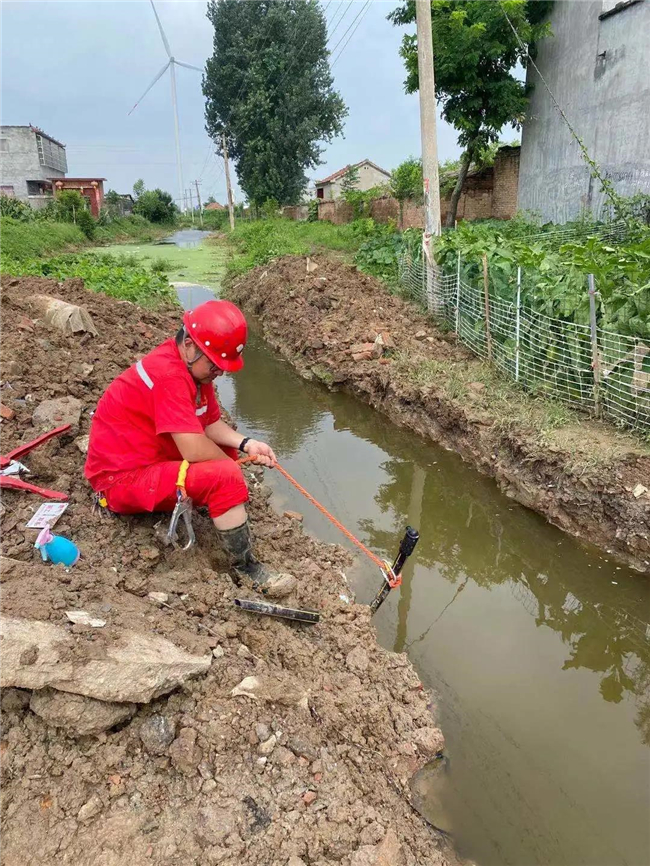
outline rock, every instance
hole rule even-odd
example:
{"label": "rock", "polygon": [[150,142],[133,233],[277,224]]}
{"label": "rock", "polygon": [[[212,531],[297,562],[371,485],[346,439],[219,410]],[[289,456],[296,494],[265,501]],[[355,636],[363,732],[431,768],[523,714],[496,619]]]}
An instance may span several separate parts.
{"label": "rock", "polygon": [[3,713],[18,712],[29,706],[31,695],[29,691],[13,688],[3,689],[1,701],[1,708]]}
{"label": "rock", "polygon": [[368,669],[369,663],[369,658],[367,652],[361,646],[357,646],[349,652],[346,658],[346,666],[352,671],[358,673],[363,673]]}
{"label": "rock", "polygon": [[420,753],[428,757],[432,757],[440,753],[444,748],[444,738],[440,729],[431,726],[418,729],[413,733],[411,738],[417,747]]}
{"label": "rock", "polygon": [[158,755],[166,753],[175,736],[175,726],[173,721],[160,714],[153,714],[144,720],[140,728],[139,733],[140,738],[146,751],[150,754]]}
{"label": "rock", "polygon": [[277,743],[277,738],[273,733],[267,740],[263,742],[259,745],[257,750],[259,755],[264,756],[270,755],[273,751]]}
{"label": "rock", "polygon": [[23,315],[20,318],[16,324],[17,328],[23,330],[30,331],[34,331],[34,321]]}
{"label": "rock", "polygon": [[302,799],[306,806],[311,805],[317,798],[317,794],[315,791],[309,790],[303,795]]}
{"label": "rock", "polygon": [[219,645],[212,650],[213,657],[218,658],[222,658],[225,654],[225,650]]}
{"label": "rock", "polygon": [[395,348],[395,343],[393,339],[388,331],[382,331],[379,336],[380,336],[384,346],[387,349],[391,349]]}
{"label": "rock", "polygon": [[231,692],[231,696],[244,696],[256,700],[279,704],[285,706],[295,706],[308,698],[307,693],[297,683],[287,676],[279,676],[275,678],[261,676],[259,677],[249,676],[240,682]]}
{"label": "rock", "polygon": [[15,411],[9,407],[5,406],[4,404],[0,403],[0,417],[5,420],[12,420],[15,416]]}
{"label": "rock", "polygon": [[85,308],[49,296],[35,295],[28,299],[30,304],[43,318],[46,325],[61,332],[73,334],[78,333],[91,333],[94,337],[99,334],[90,315]]}
{"label": "rock", "polygon": [[217,783],[214,779],[208,779],[203,782],[201,789],[203,793],[210,793],[218,788]]}
{"label": "rock", "polygon": [[80,452],[85,455],[88,451],[89,445],[89,440],[90,436],[88,434],[77,438],[74,441],[74,443]]}
{"label": "rock", "polygon": [[306,271],[307,273],[311,273],[315,272],[318,268],[317,262],[313,262],[308,256],[306,264]]}
{"label": "rock", "polygon": [[634,488],[632,492],[634,497],[637,499],[648,492],[648,488],[639,482]]}
{"label": "rock", "polygon": [[224,633],[226,637],[231,639],[238,637],[240,629],[239,625],[231,621],[227,621],[224,626]]}
{"label": "rock", "polygon": [[97,735],[131,718],[137,710],[137,705],[133,703],[123,703],[107,702],[47,688],[33,692],[30,703],[30,709],[50,725],[62,728],[71,736]]}
{"label": "rock", "polygon": [[32,416],[32,424],[38,428],[50,429],[70,424],[73,434],[78,429],[82,408],[81,400],[68,396],[44,401],[37,407]]}
{"label": "rock", "polygon": [[264,594],[270,598],[275,599],[280,599],[287,596],[293,592],[297,585],[297,580],[291,575],[287,573],[280,573],[269,579],[263,588]]}
{"label": "rock", "polygon": [[220,845],[230,835],[236,831],[237,823],[237,817],[230,808],[221,808],[215,805],[209,805],[198,810],[197,819],[194,829],[195,834],[199,841],[205,845],[212,846]]}
{"label": "rock", "polygon": [[88,821],[95,816],[102,810],[103,806],[101,799],[97,796],[94,796],[82,806],[77,815],[77,819],[82,822]]}
{"label": "rock", "polygon": [[[154,698],[167,693],[190,678],[206,672],[211,665],[211,656],[192,655],[157,635],[140,633],[112,626],[113,641],[103,646],[100,653],[90,644],[79,645],[65,627],[46,622],[6,617],[0,617],[0,649],[3,657],[0,672],[0,686],[39,689],[49,686],[59,690],[83,695],[105,701],[147,703]],[[32,659],[30,652],[34,646],[37,650],[37,657]]]}
{"label": "rock", "polygon": [[304,518],[303,519],[303,515],[294,511],[288,510],[283,512],[283,516],[290,519],[298,521],[302,523]]}
{"label": "rock", "polygon": [[355,363],[358,362],[372,359],[373,355],[372,351],[365,351],[352,354],[352,359]]}
{"label": "rock", "polygon": [[374,846],[366,845],[362,846],[353,854],[350,862],[350,866],[406,866],[405,855],[393,829],[389,828],[382,842],[378,845]]}
{"label": "rock", "polygon": [[286,866],[306,866],[305,861],[296,855],[292,855],[287,862]]}
{"label": "rock", "polygon": [[66,611],[66,616],[70,622],[76,625],[88,626],[94,628],[101,628],[106,625],[106,621],[102,619],[92,617],[87,611],[79,610],[74,610],[70,611]]}
{"label": "rock", "polygon": [[381,335],[379,335],[373,344],[372,355],[373,359],[378,359],[382,356],[384,349],[384,344]]}
{"label": "rock", "polygon": [[288,748],[297,756],[307,759],[311,762],[315,762],[317,760],[318,750],[303,738],[298,737],[294,737],[287,742]]}
{"label": "rock", "polygon": [[203,756],[201,751],[196,744],[197,733],[194,729],[186,727],[181,729],[178,737],[174,740],[169,749],[171,760],[175,768],[186,775],[193,775],[197,770]]}
{"label": "rock", "polygon": [[308,341],[307,346],[315,350],[322,350],[325,346],[324,342],[319,338],[312,338]]}
{"label": "rock", "polygon": [[160,554],[160,550],[155,547],[149,547],[145,548],[141,548],[139,552],[142,557],[148,560],[153,561],[159,558]]}
{"label": "rock", "polygon": [[270,737],[271,733],[270,729],[268,725],[264,723],[258,722],[255,726],[255,733],[259,742],[262,742],[266,740]]}
{"label": "rock", "polygon": [[153,592],[149,592],[147,597],[152,601],[158,604],[166,604],[169,599],[169,593],[152,591]]}
{"label": "rock", "polygon": [[349,353],[353,355],[361,353],[372,353],[374,346],[374,341],[368,342],[354,344],[349,348]]}
{"label": "rock", "polygon": [[415,333],[415,339],[420,340],[424,340],[427,336],[427,332],[422,330],[421,330]]}

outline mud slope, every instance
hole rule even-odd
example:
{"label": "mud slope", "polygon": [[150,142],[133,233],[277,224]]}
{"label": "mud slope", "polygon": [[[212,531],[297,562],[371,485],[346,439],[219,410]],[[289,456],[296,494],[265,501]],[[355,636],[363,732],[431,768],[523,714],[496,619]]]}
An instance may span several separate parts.
{"label": "mud slope", "polygon": [[[505,494],[540,513],[563,530],[597,544],[642,571],[648,571],[650,556],[650,493],[642,488],[650,488],[650,450],[637,439],[559,407],[526,397],[498,378],[464,349],[454,344],[453,336],[443,337],[413,306],[389,294],[381,283],[348,265],[325,258],[312,259],[309,268],[304,258],[287,257],[255,270],[233,282],[228,296],[260,320],[265,337],[306,376],[352,392],[395,421],[437,441],[495,479]],[[374,344],[380,334],[385,345]]]}
{"label": "mud slope", "polygon": [[[204,866],[208,864],[283,866],[444,864],[458,862],[442,836],[424,822],[408,803],[409,779],[443,745],[430,698],[405,656],[385,652],[377,644],[367,608],[350,602],[342,573],[349,565],[347,552],[304,536],[297,521],[278,517],[267,505],[268,492],[255,472],[249,473],[252,496],[251,513],[261,555],[299,580],[284,604],[319,609],[323,621],[314,627],[254,617],[232,607],[235,595],[254,595],[250,586],[234,587],[205,515],[194,517],[199,544],[191,553],[174,552],[160,543],[158,517],[106,518],[91,514],[91,493],[83,478],[83,443],[97,399],[115,374],[175,329],[179,311],[149,312],[85,291],[81,283],[8,278],[3,293],[2,403],[17,414],[2,422],[3,452],[36,436],[31,416],[44,400],[72,396],[82,403],[79,430],[39,448],[26,458],[35,484],[70,491],[72,503],[54,530],[74,538],[83,553],[80,563],[69,573],[40,562],[32,548],[35,532],[24,525],[40,500],[27,494],[7,491],[2,504],[2,606],[4,616],[45,621],[65,629],[70,660],[79,666],[105,657],[127,627],[144,636],[158,635],[189,652],[212,659],[208,673],[187,681],[170,694],[125,710],[127,719],[96,735],[75,735],[76,715],[66,731],[43,719],[63,702],[74,714],[79,703],[73,679],[63,692],[37,694],[18,688],[3,688],[2,781],[4,866],[132,866],[150,862],[162,866]],[[38,293],[86,305],[100,336],[62,336],[36,318],[28,296]],[[103,629],[69,623],[64,612],[82,609],[105,621]],[[39,645],[20,657],[21,665],[38,664]],[[254,697],[231,692],[247,677]],[[98,704],[85,704],[84,724]],[[114,712],[115,703],[99,707]]]}

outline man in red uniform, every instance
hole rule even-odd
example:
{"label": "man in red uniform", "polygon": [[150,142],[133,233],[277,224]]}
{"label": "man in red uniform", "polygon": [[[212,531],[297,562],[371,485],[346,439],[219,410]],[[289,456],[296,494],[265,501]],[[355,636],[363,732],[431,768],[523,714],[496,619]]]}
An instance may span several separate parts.
{"label": "man in red uniform", "polygon": [[235,462],[240,452],[256,457],[256,463],[272,467],[277,462],[273,450],[265,443],[241,436],[222,421],[212,382],[217,376],[243,368],[242,352],[247,340],[247,323],[241,311],[229,301],[211,300],[186,313],[175,339],[170,338],[112,381],[99,402],[92,422],[85,474],[94,490],[103,493],[109,509],[120,514],[173,510],[177,500],[177,481],[182,461],[190,463],[185,482],[186,493],[196,504],[207,506],[222,545],[232,555],[236,569],[249,575],[259,585],[273,574],[252,555],[250,531],[244,503],[248,500],[248,491],[240,466]]}

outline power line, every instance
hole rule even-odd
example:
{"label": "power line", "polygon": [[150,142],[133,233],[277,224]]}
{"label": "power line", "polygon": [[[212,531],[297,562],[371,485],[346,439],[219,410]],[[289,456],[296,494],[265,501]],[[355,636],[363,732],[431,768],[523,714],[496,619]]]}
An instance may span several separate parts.
{"label": "power line", "polygon": [[[365,5],[357,15],[352,24],[359,18],[358,22],[352,31],[336,57],[331,60],[330,69],[331,69],[343,53],[347,45],[351,40],[366,14],[369,9],[371,4],[371,0],[367,0]],[[336,46],[332,53],[333,55],[336,50]],[[337,48],[340,43],[340,39]]]}
{"label": "power line", "polygon": [[[328,35],[328,41],[334,34],[342,22],[354,0],[350,0],[343,13],[336,25],[333,29]],[[336,17],[336,13],[332,16],[332,20],[329,25],[330,27]],[[339,4],[339,10],[340,10],[344,3]]]}

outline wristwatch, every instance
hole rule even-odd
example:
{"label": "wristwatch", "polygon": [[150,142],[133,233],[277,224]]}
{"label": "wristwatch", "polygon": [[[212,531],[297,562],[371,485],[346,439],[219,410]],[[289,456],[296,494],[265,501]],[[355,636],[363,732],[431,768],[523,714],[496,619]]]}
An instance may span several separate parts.
{"label": "wristwatch", "polygon": [[246,444],[250,441],[250,437],[246,437],[242,439],[242,440],[237,449],[243,453],[245,453],[245,448]]}

